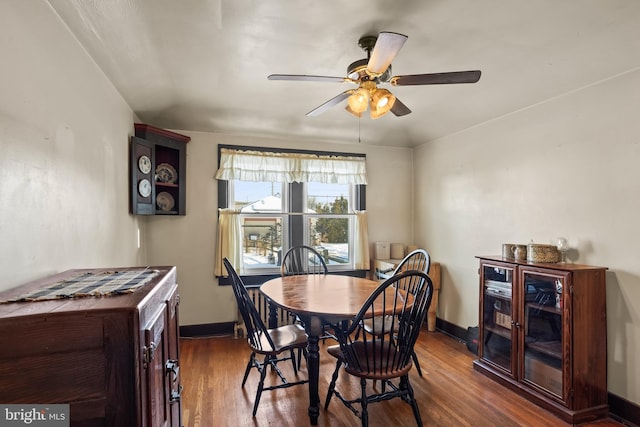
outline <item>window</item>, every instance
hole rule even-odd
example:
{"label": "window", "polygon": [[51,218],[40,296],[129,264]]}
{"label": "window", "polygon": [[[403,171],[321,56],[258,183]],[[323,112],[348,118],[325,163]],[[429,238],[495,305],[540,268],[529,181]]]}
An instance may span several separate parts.
{"label": "window", "polygon": [[356,190],[354,186],[342,184],[306,183],[305,187],[306,191],[305,203],[306,209],[304,228],[305,244],[314,247],[325,259],[329,268],[334,266],[354,269],[353,244],[354,217],[348,214],[356,210],[353,203],[354,199],[353,195]]}
{"label": "window", "polygon": [[242,266],[240,270],[247,274],[268,273],[279,267],[286,236],[282,234],[288,227],[288,219],[284,203],[285,187],[284,183],[266,182],[254,182],[235,180],[228,182],[229,194],[229,205],[240,212],[240,216],[242,235]]}
{"label": "window", "polygon": [[[285,174],[269,171],[269,167],[261,163],[259,167],[266,175],[247,174],[247,168],[234,163],[232,167],[243,170],[244,175],[231,174],[226,176],[231,178],[266,177],[275,181],[258,180],[230,179],[218,181],[219,206],[237,216],[239,237],[230,247],[238,258],[235,264],[243,276],[279,274],[282,256],[290,246],[303,244],[313,247],[325,258],[330,271],[348,271],[368,268],[368,250],[366,255],[367,265],[363,266],[362,257],[363,233],[358,231],[359,225],[357,212],[364,212],[365,185],[345,182],[348,178],[321,178],[327,181],[342,181],[342,183],[312,181],[308,182],[287,182],[291,177]],[[219,149],[250,150],[253,154],[262,153],[264,149],[222,146]],[[313,175],[308,164],[300,168],[308,175]],[[300,154],[309,156],[308,152],[294,151],[294,156]],[[221,167],[216,176],[224,175]],[[225,252],[219,242],[218,251]],[[316,163],[319,154],[313,153]],[[272,167],[278,171],[282,165]],[[363,163],[364,157],[360,156],[359,162]],[[329,153],[334,159],[337,153]],[[365,232],[364,243],[368,246]]]}

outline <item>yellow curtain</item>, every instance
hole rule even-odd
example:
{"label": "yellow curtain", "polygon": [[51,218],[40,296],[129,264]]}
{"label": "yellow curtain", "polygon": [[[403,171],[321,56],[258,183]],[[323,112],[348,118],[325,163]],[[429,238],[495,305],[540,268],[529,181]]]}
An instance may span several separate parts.
{"label": "yellow curtain", "polygon": [[366,171],[366,157],[336,156],[322,156],[313,154],[297,153],[280,153],[236,150],[224,148],[221,151],[220,166],[215,177],[220,180],[236,180],[258,182],[312,182],[346,184],[367,184]]}
{"label": "yellow curtain", "polygon": [[370,268],[369,241],[368,243],[368,228],[367,215],[366,211],[355,211],[356,221],[354,237],[354,257],[355,269],[369,270]]}
{"label": "yellow curtain", "polygon": [[240,275],[243,273],[242,253],[242,230],[239,210],[228,208],[223,209],[219,209],[219,215],[217,235],[217,247],[215,263],[215,275],[219,277],[228,275],[223,266],[223,258],[228,258],[232,265]]}

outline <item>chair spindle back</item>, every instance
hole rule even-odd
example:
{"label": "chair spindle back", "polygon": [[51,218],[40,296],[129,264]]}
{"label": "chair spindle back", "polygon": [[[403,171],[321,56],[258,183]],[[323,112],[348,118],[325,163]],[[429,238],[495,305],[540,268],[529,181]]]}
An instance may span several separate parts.
{"label": "chair spindle back", "polygon": [[328,269],[325,260],[314,248],[303,245],[292,247],[286,252],[282,260],[281,271],[282,276],[314,274],[328,274]]}
{"label": "chair spindle back", "polygon": [[[344,331],[338,329],[336,332],[346,363],[345,369],[352,375],[375,379],[382,379],[400,376],[398,372],[406,372],[411,366],[413,348],[419,334],[432,298],[433,285],[428,275],[420,271],[409,270],[393,276],[385,281],[374,291],[354,318],[349,328]],[[391,322],[374,322],[374,327],[382,330],[374,330],[372,334],[358,333],[364,320],[381,316],[382,314],[391,316]]]}

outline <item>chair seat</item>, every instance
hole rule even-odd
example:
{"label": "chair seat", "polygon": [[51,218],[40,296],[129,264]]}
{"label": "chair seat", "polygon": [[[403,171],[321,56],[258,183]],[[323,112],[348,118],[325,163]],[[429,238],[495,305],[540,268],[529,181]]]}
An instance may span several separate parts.
{"label": "chair seat", "polygon": [[276,354],[290,349],[307,347],[307,336],[304,330],[303,330],[296,325],[286,325],[273,329],[269,329],[268,332],[275,347],[273,351],[267,350],[269,347],[267,339],[264,335],[260,335],[258,338],[262,344],[261,348],[257,348],[252,345],[252,350],[259,354]]}
{"label": "chair seat", "polygon": [[363,327],[366,332],[373,335],[379,336],[382,330],[383,331],[388,334],[393,326],[393,332],[397,332],[398,325],[398,321],[391,316],[387,315],[388,316],[379,316],[372,319],[366,319],[362,321]]}
{"label": "chair seat", "polygon": [[334,345],[327,348],[328,354],[340,360],[345,366],[345,370],[352,375],[362,378],[380,380],[390,379],[399,377],[408,373],[412,366],[411,360],[404,366],[400,369],[391,369],[391,366],[396,366],[397,364],[393,362],[393,358],[398,356],[397,350],[395,346],[386,341],[382,343],[378,340],[372,340],[365,344],[360,341],[350,344],[360,362],[360,366],[349,366],[349,365],[339,345]]}

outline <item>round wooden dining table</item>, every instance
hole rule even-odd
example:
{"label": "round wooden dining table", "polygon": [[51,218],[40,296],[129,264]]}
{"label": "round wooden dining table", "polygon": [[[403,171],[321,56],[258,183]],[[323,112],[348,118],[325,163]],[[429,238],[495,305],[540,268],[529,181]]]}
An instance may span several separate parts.
{"label": "round wooden dining table", "polygon": [[320,359],[318,342],[323,330],[323,325],[329,324],[336,325],[343,321],[351,319],[356,315],[372,292],[379,286],[380,282],[367,279],[341,275],[303,275],[279,277],[265,282],[259,289],[270,303],[298,315],[303,320],[308,339],[308,358],[309,392],[310,402],[308,412],[312,426],[317,424],[319,413],[319,396],[318,391]]}

